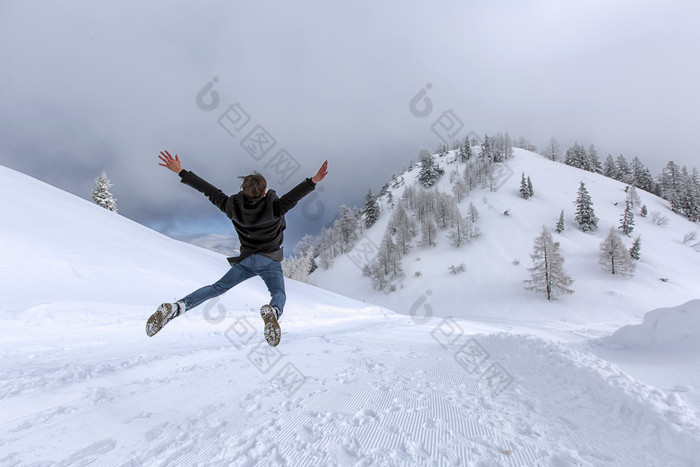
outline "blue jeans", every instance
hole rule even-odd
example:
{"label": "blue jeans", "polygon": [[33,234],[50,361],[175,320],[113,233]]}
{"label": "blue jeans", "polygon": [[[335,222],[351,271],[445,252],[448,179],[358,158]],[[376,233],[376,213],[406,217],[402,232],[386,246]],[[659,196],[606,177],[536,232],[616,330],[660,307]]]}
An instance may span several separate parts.
{"label": "blue jeans", "polygon": [[224,276],[215,283],[198,289],[180,300],[186,304],[186,310],[194,308],[205,301],[218,296],[224,293],[238,284],[254,276],[262,277],[271,295],[270,305],[279,309],[279,313],[281,317],[286,298],[284,280],[281,263],[259,254],[252,254],[233,266]]}

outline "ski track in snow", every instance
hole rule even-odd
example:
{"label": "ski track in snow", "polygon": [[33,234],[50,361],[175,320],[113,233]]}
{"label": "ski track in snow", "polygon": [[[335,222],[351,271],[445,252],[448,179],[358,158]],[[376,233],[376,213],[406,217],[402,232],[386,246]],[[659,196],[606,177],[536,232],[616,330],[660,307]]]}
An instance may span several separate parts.
{"label": "ski track in snow", "polygon": [[[50,358],[32,352],[34,364],[7,368],[0,405],[0,465],[244,465],[493,465],[516,466],[545,465],[647,465],[651,458],[656,465],[692,465],[700,456],[700,428],[694,415],[679,399],[633,380],[613,365],[588,354],[530,336],[505,333],[460,336],[461,340],[445,346],[434,338],[433,328],[389,320],[354,333],[285,334],[274,366],[262,374],[259,363],[247,357],[260,343],[255,339],[238,350],[221,335],[164,337],[158,345],[148,342],[133,343],[110,354],[115,342],[92,348],[88,353],[67,350]],[[303,385],[288,398],[284,387],[269,381],[289,361],[307,377]],[[512,380],[499,394],[491,391],[482,371],[494,362],[506,370]],[[480,353],[481,370],[462,363],[456,357],[465,344]]]}

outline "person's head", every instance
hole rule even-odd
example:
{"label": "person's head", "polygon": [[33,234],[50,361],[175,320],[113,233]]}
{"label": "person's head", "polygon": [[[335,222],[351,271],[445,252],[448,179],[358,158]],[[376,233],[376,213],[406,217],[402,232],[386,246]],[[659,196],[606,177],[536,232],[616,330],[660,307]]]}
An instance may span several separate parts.
{"label": "person's head", "polygon": [[265,195],[266,191],[266,180],[261,174],[255,173],[250,175],[244,176],[239,176],[238,178],[242,179],[241,189],[245,195],[251,198],[261,198]]}

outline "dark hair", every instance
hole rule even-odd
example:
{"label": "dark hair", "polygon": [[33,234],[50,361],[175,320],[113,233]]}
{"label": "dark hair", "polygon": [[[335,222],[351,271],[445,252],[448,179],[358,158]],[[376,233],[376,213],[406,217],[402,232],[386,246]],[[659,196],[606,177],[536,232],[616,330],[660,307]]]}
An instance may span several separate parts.
{"label": "dark hair", "polygon": [[239,176],[238,178],[243,180],[241,187],[244,194],[245,195],[252,198],[260,198],[264,195],[266,187],[266,180],[261,174],[255,173],[250,175],[244,176]]}

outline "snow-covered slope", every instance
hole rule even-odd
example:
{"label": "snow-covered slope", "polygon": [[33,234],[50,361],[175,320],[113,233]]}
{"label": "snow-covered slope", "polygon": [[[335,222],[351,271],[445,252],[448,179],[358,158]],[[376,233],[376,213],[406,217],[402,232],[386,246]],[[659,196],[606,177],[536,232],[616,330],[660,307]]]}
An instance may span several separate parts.
{"label": "snow-covered slope", "polygon": [[586,350],[507,330],[534,331],[506,321],[434,320],[418,324],[387,309],[293,281],[287,281],[288,303],[284,314],[282,344],[273,350],[264,341],[257,309],[268,297],[262,281],[254,279],[172,322],[154,338],[145,337],[144,322],[156,305],[216,279],[227,269],[224,256],[171,239],[14,171],[0,167],[0,240],[2,300],[0,310],[0,465],[637,465],[693,465],[700,456],[700,422],[694,410],[675,392],[667,393],[641,383]]}
{"label": "snow-covered slope", "polygon": [[[658,225],[636,214],[633,236],[641,235],[642,249],[634,278],[622,278],[605,273],[598,264],[599,245],[611,226],[618,227],[626,198],[625,185],[609,178],[548,160],[537,154],[516,148],[513,158],[498,167],[497,190],[476,189],[459,206],[464,215],[472,201],[481,214],[477,224],[483,235],[457,250],[450,245],[445,231],[440,232],[436,247],[414,247],[403,259],[403,268],[406,276],[397,292],[387,294],[373,290],[357,264],[357,258],[365,259],[367,241],[379,246],[391,213],[384,196],[381,219],[369,229],[353,251],[336,259],[334,265],[328,270],[319,269],[312,274],[318,286],[355,298],[381,304],[403,314],[426,314],[413,306],[422,298],[436,316],[451,316],[490,321],[499,319],[522,323],[571,323],[576,325],[597,323],[608,331],[639,320],[644,312],[659,307],[676,305],[699,297],[700,254],[682,243],[684,233],[698,229],[697,225],[671,212],[666,201],[638,189],[638,194],[650,213],[657,211],[668,218],[668,225]],[[530,255],[535,237],[540,233],[543,224],[549,227],[565,259],[564,268],[573,279],[575,293],[549,303],[542,296],[524,289],[523,280],[529,279]],[[597,232],[582,233],[574,223],[575,201],[580,181],[584,182],[591,196],[596,214],[600,219]],[[435,186],[441,191],[451,194],[450,172],[457,169],[461,175],[464,165],[451,162],[455,151],[444,157],[434,156],[446,173]],[[418,169],[403,174],[404,186],[390,189],[396,203],[406,186],[417,185]],[[532,199],[524,200],[518,192],[522,172],[531,178],[535,194]],[[566,229],[562,234],[553,233],[554,225],[564,209]],[[467,271],[457,275],[449,274],[449,266],[464,263]],[[625,238],[626,247],[631,247],[632,238]]]}

